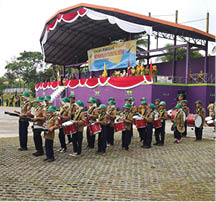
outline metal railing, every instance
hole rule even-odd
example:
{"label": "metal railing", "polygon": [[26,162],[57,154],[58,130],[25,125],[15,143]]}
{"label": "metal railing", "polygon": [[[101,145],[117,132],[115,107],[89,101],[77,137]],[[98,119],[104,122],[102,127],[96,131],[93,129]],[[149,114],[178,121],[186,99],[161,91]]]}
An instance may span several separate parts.
{"label": "metal railing", "polygon": [[196,74],[192,74],[190,78],[189,76],[187,79],[187,83],[186,81],[186,77],[180,76],[162,76],[158,75],[156,81],[153,82],[162,83],[186,83],[190,84],[207,83],[215,83],[215,79],[214,75],[210,75],[204,74],[205,75],[201,78],[199,78],[199,74],[198,73]]}

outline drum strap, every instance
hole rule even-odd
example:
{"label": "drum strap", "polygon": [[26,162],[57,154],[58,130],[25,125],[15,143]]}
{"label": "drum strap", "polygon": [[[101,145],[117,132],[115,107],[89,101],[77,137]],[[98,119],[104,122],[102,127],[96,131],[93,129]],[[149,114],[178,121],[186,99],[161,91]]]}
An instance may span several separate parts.
{"label": "drum strap", "polygon": [[93,107],[89,108],[88,113],[90,114],[94,111],[95,107],[94,105]]}
{"label": "drum strap", "polygon": [[74,119],[75,121],[78,120],[82,111],[83,110],[79,110],[79,111],[75,113]]}
{"label": "drum strap", "polygon": [[21,112],[22,112],[26,113],[28,109],[27,109],[29,104],[30,106],[31,104],[31,102],[30,101],[26,101],[21,108]]}

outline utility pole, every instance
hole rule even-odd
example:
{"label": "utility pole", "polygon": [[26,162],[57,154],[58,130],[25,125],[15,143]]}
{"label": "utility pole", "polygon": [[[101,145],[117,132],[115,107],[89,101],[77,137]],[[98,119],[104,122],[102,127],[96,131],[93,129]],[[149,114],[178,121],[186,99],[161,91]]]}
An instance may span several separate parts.
{"label": "utility pole", "polygon": [[209,12],[207,12],[206,21],[206,32],[209,33]]}
{"label": "utility pole", "polygon": [[175,15],[175,22],[177,25],[178,21],[178,10],[176,10]]}

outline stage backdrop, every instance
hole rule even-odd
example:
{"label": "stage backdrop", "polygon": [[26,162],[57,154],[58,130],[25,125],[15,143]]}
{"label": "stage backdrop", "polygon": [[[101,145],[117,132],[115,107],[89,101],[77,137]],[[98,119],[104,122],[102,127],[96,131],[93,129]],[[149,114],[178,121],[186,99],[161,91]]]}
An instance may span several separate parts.
{"label": "stage backdrop", "polygon": [[88,65],[90,69],[90,71],[99,71],[104,70],[104,64],[106,64],[106,69],[113,69],[124,68],[130,66],[136,66],[136,40],[132,40],[132,41],[123,42],[106,46],[93,49],[92,49],[88,51]]}

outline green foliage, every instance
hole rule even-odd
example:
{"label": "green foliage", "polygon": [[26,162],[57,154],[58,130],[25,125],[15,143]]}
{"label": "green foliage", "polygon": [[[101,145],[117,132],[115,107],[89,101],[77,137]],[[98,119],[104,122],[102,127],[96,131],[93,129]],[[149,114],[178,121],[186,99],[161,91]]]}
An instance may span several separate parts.
{"label": "green foliage", "polygon": [[38,79],[37,72],[37,70],[41,69],[43,66],[43,57],[41,53],[39,52],[31,52],[23,51],[25,52],[21,52],[19,56],[7,64],[5,68],[7,71],[5,75],[5,79],[6,77],[10,83],[10,84],[14,83],[17,78],[21,79],[26,86],[26,87],[31,88],[34,95],[34,86]]}
{"label": "green foliage", "polygon": [[8,86],[3,83],[7,80],[3,77],[0,77],[0,95],[3,94],[3,90],[6,88],[8,88],[6,87]]}
{"label": "green foliage", "polygon": [[[178,61],[187,59],[186,58],[186,53],[187,49],[185,48],[177,48],[176,51],[177,51],[176,56],[176,60]],[[167,56],[163,56],[157,59],[157,60],[161,60],[163,62],[168,62],[173,61],[173,55],[165,55]],[[198,58],[203,57],[203,55],[197,51],[191,51],[190,53],[190,57],[193,58]],[[174,49],[168,49],[170,50],[166,50],[165,53],[173,53]],[[164,47],[168,47],[173,46],[172,44],[168,44]],[[180,53],[177,52],[179,51]]]}

